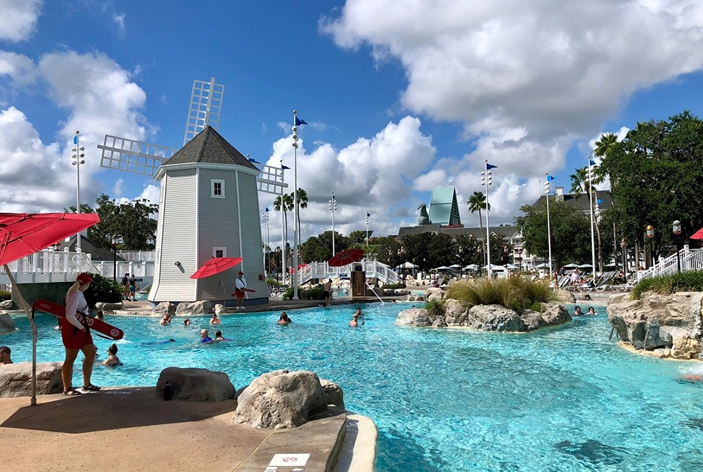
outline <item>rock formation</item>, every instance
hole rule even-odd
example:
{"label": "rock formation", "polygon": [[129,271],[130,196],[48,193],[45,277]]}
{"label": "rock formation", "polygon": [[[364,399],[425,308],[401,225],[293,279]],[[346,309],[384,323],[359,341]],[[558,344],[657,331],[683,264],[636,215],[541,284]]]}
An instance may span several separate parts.
{"label": "rock formation", "polygon": [[235,388],[226,373],[197,368],[186,368],[170,367],[163,370],[159,377],[156,388],[157,395],[163,399],[163,392],[167,381],[171,383],[172,399],[207,402],[217,402],[235,398]]}
{"label": "rock formation", "polygon": [[16,327],[13,318],[9,314],[0,312],[0,334],[7,334],[15,331]]}
{"label": "rock formation", "polygon": [[[32,395],[32,362],[19,363],[0,366],[0,398],[28,396]],[[48,363],[37,363],[37,394],[52,394],[61,393],[63,389],[61,374],[62,363],[58,362],[50,362]]]}
{"label": "rock formation", "polygon": [[611,298],[607,307],[608,318],[622,341],[633,346],[636,350],[645,350],[658,357],[681,359],[701,359],[701,343],[703,336],[703,315],[702,311],[703,293],[695,292],[680,292],[670,295],[664,295],[652,293],[645,293],[640,300],[629,300],[629,294],[616,295]]}

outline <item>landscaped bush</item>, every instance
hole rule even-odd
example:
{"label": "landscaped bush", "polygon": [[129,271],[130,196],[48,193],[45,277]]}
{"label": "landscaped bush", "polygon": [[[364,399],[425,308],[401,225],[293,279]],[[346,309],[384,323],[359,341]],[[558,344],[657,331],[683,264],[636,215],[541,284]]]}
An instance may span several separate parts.
{"label": "landscaped bush", "polygon": [[281,285],[280,281],[272,278],[267,278],[266,281],[266,283],[268,287],[280,287]]}
{"label": "landscaped bush", "polygon": [[631,299],[639,299],[645,292],[650,291],[661,294],[671,294],[676,292],[689,291],[703,291],[703,271],[691,271],[662,276],[647,278],[637,283],[632,292]]}
{"label": "landscaped bush", "polygon": [[[302,300],[324,300],[323,293],[324,291],[322,286],[318,285],[310,289],[305,289],[299,290],[298,297]],[[284,294],[284,299],[292,300],[293,296],[294,287],[289,287]]]}
{"label": "landscaped bush", "polygon": [[385,290],[400,289],[406,288],[406,287],[404,284],[400,283],[397,284],[384,284],[382,288]]}
{"label": "landscaped bush", "polygon": [[543,281],[532,281],[517,277],[511,277],[506,279],[494,279],[482,278],[475,281],[458,281],[447,289],[446,298],[451,298],[466,302],[473,306],[478,305],[484,305],[497,304],[521,313],[528,309],[541,311],[541,304],[554,299],[554,291]]}
{"label": "landscaped bush", "polygon": [[11,292],[2,290],[0,290],[0,302],[3,301],[10,300],[11,298]]}
{"label": "landscaped bush", "polygon": [[425,304],[425,308],[432,317],[436,317],[440,316],[444,314],[444,306],[445,300],[440,300],[434,299],[429,301]]}
{"label": "landscaped bush", "polygon": [[91,308],[98,302],[118,303],[122,300],[121,295],[122,291],[122,287],[117,283],[96,273],[91,273],[89,274],[93,281],[89,288],[85,293],[86,300]]}

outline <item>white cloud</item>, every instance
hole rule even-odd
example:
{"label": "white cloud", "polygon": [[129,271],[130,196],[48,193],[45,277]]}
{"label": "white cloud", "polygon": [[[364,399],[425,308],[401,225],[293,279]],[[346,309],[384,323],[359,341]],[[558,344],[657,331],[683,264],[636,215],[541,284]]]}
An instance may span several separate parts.
{"label": "white cloud", "polygon": [[125,23],[126,15],[125,13],[116,14],[118,13],[112,13],[112,20],[117,27],[118,38],[119,37],[123,39],[126,35],[126,27]]}
{"label": "white cloud", "polygon": [[[565,167],[565,155],[575,141],[599,134],[601,123],[613,117],[634,91],[703,69],[703,3],[698,0],[594,0],[587,2],[563,2],[498,0],[493,2],[444,0],[429,2],[409,2],[402,0],[347,0],[339,17],[323,19],[320,30],[331,35],[338,46],[354,50],[368,46],[377,64],[395,58],[405,69],[408,82],[399,103],[413,113],[427,115],[438,121],[463,122],[467,139],[475,139],[476,149],[462,159],[445,161],[446,169],[439,165],[414,180],[417,189],[426,189],[439,182],[442,169],[464,197],[480,189],[480,175],[485,158],[500,167],[494,172],[495,218],[512,220],[521,205],[538,196],[532,188],[545,173],[553,173]],[[464,208],[462,218],[469,216]]]}
{"label": "white cloud", "polygon": [[[304,127],[300,132],[298,155],[298,187],[305,189],[310,201],[307,209],[301,210],[304,238],[331,228],[331,213],[328,208],[328,201],[334,191],[338,202],[338,210],[335,214],[336,230],[347,233],[365,228],[364,217],[367,211],[372,213],[373,229],[379,234],[397,233],[397,226],[392,222],[389,208],[402,200],[411,196],[412,183],[434,159],[436,151],[429,136],[422,134],[419,119],[408,116],[395,123],[391,122],[372,138],[361,138],[341,150],[336,150],[328,143],[318,143],[314,151],[308,152],[304,145]],[[286,182],[292,183],[287,193],[292,192],[293,154],[292,138],[288,136],[275,142],[267,165],[279,167],[281,159],[291,170],[286,171]],[[273,216],[270,227],[280,232],[280,216]],[[261,196],[261,205],[272,207],[271,202],[274,196]]]}
{"label": "white cloud", "polygon": [[15,42],[26,40],[34,33],[42,5],[42,0],[0,0],[0,34],[0,40],[5,40]]}
{"label": "white cloud", "polygon": [[0,51],[0,75],[6,75],[10,77],[14,86],[18,87],[32,84],[36,82],[37,74],[36,68],[32,60],[28,57],[24,55],[18,54],[12,52]]}

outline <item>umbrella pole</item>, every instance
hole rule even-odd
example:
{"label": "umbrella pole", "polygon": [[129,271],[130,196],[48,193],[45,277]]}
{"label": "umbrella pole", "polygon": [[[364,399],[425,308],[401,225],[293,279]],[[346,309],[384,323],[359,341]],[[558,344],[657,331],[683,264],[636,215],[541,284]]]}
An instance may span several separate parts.
{"label": "umbrella pole", "polygon": [[36,401],[37,384],[36,383],[36,355],[37,333],[37,328],[34,319],[33,314],[30,313],[29,305],[28,304],[22,295],[17,285],[7,264],[5,264],[4,267],[6,273],[12,285],[13,298],[15,299],[27,316],[32,328],[32,395],[30,404],[34,406],[37,402]]}
{"label": "umbrella pole", "polygon": [[225,301],[226,297],[226,288],[222,279],[221,274],[219,274],[220,283],[223,287],[223,306],[225,309],[225,313],[226,311],[226,305]]}

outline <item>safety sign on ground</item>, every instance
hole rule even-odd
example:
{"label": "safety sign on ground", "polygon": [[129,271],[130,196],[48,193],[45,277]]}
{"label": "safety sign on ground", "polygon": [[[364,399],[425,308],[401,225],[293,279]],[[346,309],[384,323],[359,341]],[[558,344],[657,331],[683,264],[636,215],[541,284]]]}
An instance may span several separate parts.
{"label": "safety sign on ground", "polygon": [[301,467],[305,466],[311,454],[275,454],[267,467]]}

